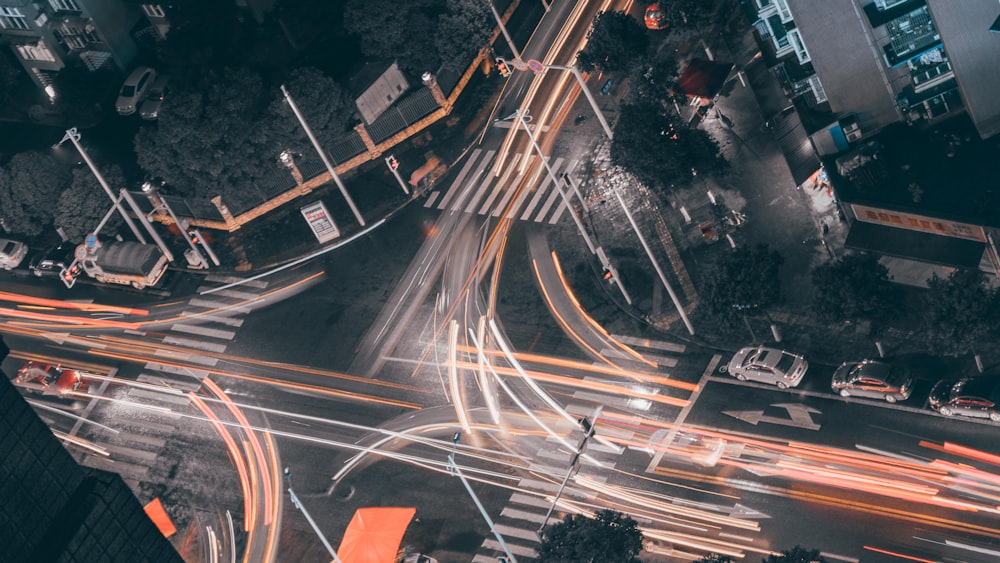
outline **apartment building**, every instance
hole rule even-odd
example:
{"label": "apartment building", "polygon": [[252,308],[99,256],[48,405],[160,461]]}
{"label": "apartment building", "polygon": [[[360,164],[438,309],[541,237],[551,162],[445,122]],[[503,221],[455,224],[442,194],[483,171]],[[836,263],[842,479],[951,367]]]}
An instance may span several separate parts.
{"label": "apartment building", "polygon": [[1000,56],[1000,1],[988,0],[751,0],[757,10],[756,32],[770,66],[801,116],[813,149],[823,158],[824,168],[817,177],[829,183],[850,226],[846,247],[876,253],[898,281],[922,286],[931,274],[945,275],[956,268],[978,268],[995,275],[1000,271],[1000,259],[995,241],[1000,235],[1000,189],[990,168],[1000,155]]}
{"label": "apartment building", "polygon": [[994,61],[1000,59],[1000,35],[990,28],[1000,14],[1000,4],[994,0],[798,0],[753,0],[759,12],[755,25],[758,35],[766,40],[777,63],[773,67],[788,94],[807,107],[830,114],[830,122],[809,132],[819,155],[837,153],[894,122],[931,123],[963,111],[969,114],[983,140],[1000,132],[1000,72]]}
{"label": "apartment building", "polygon": [[35,83],[42,89],[52,84],[54,75],[67,65],[80,64],[92,71],[104,68],[117,68],[123,71],[130,67],[139,50],[132,33],[137,24],[144,23],[142,7],[117,0],[0,0],[0,42],[8,46]]}

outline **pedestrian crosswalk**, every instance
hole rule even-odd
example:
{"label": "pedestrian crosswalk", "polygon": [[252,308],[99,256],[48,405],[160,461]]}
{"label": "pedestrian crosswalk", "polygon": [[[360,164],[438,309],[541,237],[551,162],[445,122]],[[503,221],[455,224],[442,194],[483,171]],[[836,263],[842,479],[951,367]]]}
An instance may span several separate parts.
{"label": "pedestrian crosswalk", "polygon": [[[219,355],[225,353],[252,308],[243,304],[257,297],[267,289],[268,281],[256,280],[202,296],[205,291],[226,286],[240,280],[232,276],[207,274],[195,295],[187,300],[185,309],[166,330],[154,333],[139,333],[146,338],[158,338],[164,347],[155,346],[154,355],[163,359],[146,362],[135,382],[148,385],[106,389],[116,400],[114,409],[96,409],[90,418],[100,425],[80,426],[78,435],[94,445],[94,449],[82,457],[82,464],[118,473],[136,491],[143,482],[160,480],[163,475],[155,475],[161,466],[171,467],[176,461],[161,463],[161,456],[170,457],[171,443],[178,440],[186,441],[184,427],[180,422],[186,416],[201,416],[184,394],[201,390],[203,380],[220,360]],[[200,429],[195,434],[204,434]]]}
{"label": "pedestrian crosswalk", "polygon": [[543,165],[539,157],[532,155],[525,158],[520,154],[515,155],[499,176],[490,172],[496,152],[491,150],[476,149],[466,161],[453,181],[445,189],[432,191],[424,204],[426,208],[500,218],[541,223],[556,224],[563,216],[567,209],[562,190],[568,196],[573,193],[565,177],[579,163],[561,158],[547,159],[548,167]]}
{"label": "pedestrian crosswalk", "polygon": [[[575,452],[569,451],[563,442],[550,436],[535,452],[527,468],[531,477],[525,477],[518,482],[518,490],[509,497],[494,522],[508,549],[519,561],[537,558],[540,541],[538,531],[546,522],[546,516],[553,503],[563,477]],[[560,504],[568,502],[583,506],[601,506],[600,494],[589,488],[574,486],[575,481],[585,480],[591,484],[608,482],[616,473],[616,468],[625,449],[615,444],[632,442],[639,439],[631,429],[598,423],[596,435],[604,439],[589,439],[579,461],[579,469],[562,492]],[[578,390],[571,395],[571,401],[564,408],[573,417],[592,417],[599,405],[605,414],[610,411],[634,413],[645,409],[636,406],[636,399],[590,390]],[[677,343],[615,335],[614,339],[629,346],[647,360],[652,360],[660,367],[675,367],[687,347]],[[485,538],[473,559],[472,563],[495,563],[505,555],[503,548],[492,534]],[[580,438],[580,431],[567,423],[563,429],[565,439],[573,443]],[[548,526],[558,522],[564,515],[557,508],[547,522]],[[606,383],[614,383],[610,378],[586,376],[582,379]],[[651,389],[649,393],[685,393],[674,389]]]}

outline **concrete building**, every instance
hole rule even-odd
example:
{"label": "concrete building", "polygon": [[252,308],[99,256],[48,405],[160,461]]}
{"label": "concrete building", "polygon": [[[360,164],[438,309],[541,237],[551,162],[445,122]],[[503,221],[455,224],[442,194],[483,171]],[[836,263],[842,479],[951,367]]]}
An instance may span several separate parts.
{"label": "concrete building", "polygon": [[55,74],[68,65],[78,63],[92,71],[104,68],[128,69],[137,55],[138,47],[131,34],[132,29],[140,20],[142,13],[137,6],[129,5],[117,0],[0,0],[0,43],[8,45],[34,82],[41,88],[51,85]]}
{"label": "concrete building", "polygon": [[1000,60],[1000,35],[990,30],[990,25],[1000,14],[1000,4],[993,0],[811,0],[752,0],[757,10],[756,30],[774,60],[773,68],[789,94],[803,108],[828,117],[815,120],[804,119],[818,154],[837,154],[894,122],[931,123],[962,112],[969,114],[981,138],[986,139],[1000,131],[1000,70],[994,61]]}
{"label": "concrete building", "polygon": [[1000,236],[1000,206],[993,200],[1000,196],[991,167],[1000,157],[1000,64],[1000,34],[990,28],[1000,15],[1000,3],[990,0],[751,0],[757,11],[756,31],[763,55],[791,101],[810,146],[822,159],[824,167],[802,185],[831,188],[850,227],[846,247],[876,253],[898,282],[924,286],[930,274],[945,275],[956,268],[977,268],[995,275],[1000,271],[1000,260],[994,240]]}
{"label": "concrete building", "polygon": [[151,520],[122,478],[115,474],[78,465],[7,377],[0,371],[0,545],[4,546],[1,561],[100,561],[130,563],[146,562],[182,563],[183,559]]}

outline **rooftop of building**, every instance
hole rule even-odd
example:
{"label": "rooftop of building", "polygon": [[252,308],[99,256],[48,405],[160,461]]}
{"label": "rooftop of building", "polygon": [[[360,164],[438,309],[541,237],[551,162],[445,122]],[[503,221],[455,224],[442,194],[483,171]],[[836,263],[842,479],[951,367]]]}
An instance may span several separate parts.
{"label": "rooftop of building", "polygon": [[1000,181],[995,171],[1000,158],[1000,137],[982,141],[968,116],[963,114],[927,128],[918,128],[900,123],[888,126],[869,142],[846,153],[824,159],[826,171],[841,201],[925,215],[986,226],[1000,227]]}

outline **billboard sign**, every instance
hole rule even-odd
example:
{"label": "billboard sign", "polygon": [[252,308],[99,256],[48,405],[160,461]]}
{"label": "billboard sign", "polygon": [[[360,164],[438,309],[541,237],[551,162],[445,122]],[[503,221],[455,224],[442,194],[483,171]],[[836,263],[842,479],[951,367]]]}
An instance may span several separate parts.
{"label": "billboard sign", "polygon": [[337,238],[340,236],[340,232],[322,201],[318,201],[299,209],[308,223],[317,239],[321,244]]}

